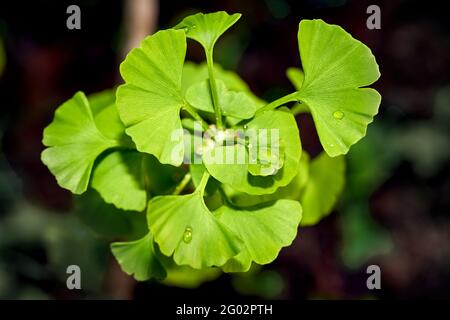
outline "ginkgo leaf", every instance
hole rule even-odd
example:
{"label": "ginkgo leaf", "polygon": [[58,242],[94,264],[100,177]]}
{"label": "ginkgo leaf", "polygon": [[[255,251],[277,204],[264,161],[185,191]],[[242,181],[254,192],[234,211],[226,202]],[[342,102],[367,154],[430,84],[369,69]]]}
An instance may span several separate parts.
{"label": "ginkgo leaf", "polygon": [[95,169],[92,179],[92,187],[100,193],[105,202],[113,204],[118,208],[124,210],[143,211],[147,203],[147,194],[145,186],[146,172],[146,167],[145,162],[148,156],[144,154],[131,150],[115,151],[107,155],[98,165]]}
{"label": "ginkgo leaf", "polygon": [[332,158],[324,152],[311,161],[310,166],[309,177],[299,200],[302,204],[303,208],[303,214],[302,225],[307,226],[314,225],[331,212],[337,201],[343,189],[345,181],[345,158],[342,156]]}
{"label": "ginkgo leaf", "polygon": [[182,72],[186,51],[186,36],[184,31],[171,29],[160,31],[148,37],[141,43],[141,47],[132,50],[127,56],[120,68],[121,74],[125,81],[124,85],[119,86],[117,93],[117,103],[120,117],[126,126],[126,133],[131,136],[139,151],[155,155],[161,163],[171,164],[178,167],[182,162],[184,154],[180,113],[184,100],[181,93],[181,82]]}
{"label": "ginkgo leaf", "polygon": [[92,187],[100,193],[105,202],[113,204],[119,209],[135,211],[143,211],[147,205],[148,197],[152,195],[162,194],[168,191],[175,186],[180,177],[182,169],[168,165],[161,164],[156,158],[151,155],[144,153],[140,153],[134,150],[124,149],[110,153],[100,160],[94,171],[92,179]]}
{"label": "ginkgo leaf", "polygon": [[[224,116],[228,116],[240,119],[248,119],[254,116],[256,110],[256,106],[253,100],[244,92],[235,92],[227,89],[224,82],[218,79],[216,81],[219,101],[219,105]],[[197,109],[208,112],[214,113],[214,106],[211,95],[210,85],[208,80],[205,80],[192,86],[186,91],[186,100]]]}
{"label": "ginkgo leaf", "polygon": [[[203,157],[204,163],[207,169],[212,176],[221,182],[228,184],[233,188],[239,191],[251,194],[267,194],[275,192],[278,188],[289,184],[297,173],[302,150],[298,129],[295,119],[288,109],[284,108],[266,111],[258,115],[247,124],[246,130],[257,130],[264,129],[269,131],[268,135],[272,134],[271,129],[275,130],[278,134],[280,144],[283,148],[284,152],[283,167],[274,174],[266,176],[257,176],[249,173],[249,153],[248,148],[240,144],[232,146],[218,146],[206,152]],[[232,162],[226,156],[231,154],[235,157]]]}
{"label": "ginkgo leaf", "polygon": [[[259,108],[265,105],[266,103],[252,92],[244,80],[236,73],[232,71],[223,69],[219,64],[215,63],[213,67],[216,80],[221,80],[229,91],[238,92],[244,92],[253,102],[253,104]],[[207,63],[198,64],[188,61],[186,61],[183,68],[182,87],[182,93],[186,92],[191,86],[202,82],[209,79]]]}
{"label": "ginkgo leaf", "polygon": [[238,13],[230,15],[222,10],[218,12],[210,13],[206,14],[198,13],[185,18],[174,28],[179,29],[184,29],[188,38],[190,38],[200,43],[206,51],[211,51],[219,37],[237,21],[242,15]]}
{"label": "ginkgo leaf", "polygon": [[313,117],[321,143],[328,155],[332,157],[347,153],[350,147],[365,135],[368,124],[372,122],[380,103],[381,97],[376,90],[362,87],[370,85],[378,79],[380,75],[375,58],[368,47],[354,38],[339,26],[327,24],[321,20],[302,20],[299,25],[298,38],[300,55],[304,72],[304,79],[301,87],[297,94],[297,99],[306,104],[309,108]]}
{"label": "ginkgo leaf", "polygon": [[262,207],[248,208],[244,208],[240,209],[225,205],[216,210],[215,214],[219,220],[233,231],[243,240],[245,247],[239,254],[228,261],[222,268],[226,272],[245,272],[249,270],[253,261],[259,264],[267,264],[271,262],[275,259],[282,248],[290,245],[296,236],[298,227],[302,216],[302,207],[298,201],[281,199]]}
{"label": "ginkgo leaf", "polygon": [[75,212],[82,222],[94,231],[98,235],[110,238],[125,237],[132,240],[141,238],[149,232],[146,224],[146,217],[143,212],[123,211],[110,204],[105,203],[105,202],[98,192],[92,189],[88,189],[84,194],[75,198]]}
{"label": "ginkgo leaf", "polygon": [[174,261],[179,265],[188,265],[196,269],[214,266],[222,266],[232,257],[239,253],[242,245],[241,241],[224,225],[218,221],[206,206],[203,197],[206,182],[203,181],[193,194],[178,196],[161,196],[153,198],[149,203],[147,217],[149,228],[162,253],[167,256],[173,255]]}
{"label": "ginkgo leaf", "polygon": [[115,242],[111,244],[111,251],[120,265],[123,271],[129,275],[133,275],[134,278],[139,281],[145,281],[152,278],[163,279],[166,277],[166,272],[156,256],[152,234],[149,232],[146,236],[136,241],[124,242]]}
{"label": "ginkgo leaf", "polygon": [[125,127],[120,119],[116,103],[116,94],[115,90],[107,90],[93,94],[88,97],[89,101],[96,125],[101,133],[108,138],[121,141],[121,144],[132,147],[135,147],[129,136],[125,134]]}
{"label": "ginkgo leaf", "polygon": [[70,99],[63,104],[56,110],[54,120],[44,131],[43,144],[48,147],[42,153],[41,157],[42,161],[49,169],[56,178],[60,186],[67,189],[76,194],[80,194],[86,191],[89,181],[94,163],[98,156],[106,150],[120,145],[119,141],[107,137],[99,131],[96,125],[92,111],[88,100],[83,92],[78,92]]}
{"label": "ginkgo leaf", "polygon": [[302,70],[298,68],[290,67],[292,68],[288,68],[286,72],[288,78],[294,86],[296,90],[300,90],[303,84],[304,78],[304,74]]}
{"label": "ginkgo leaf", "polygon": [[300,200],[300,197],[309,177],[309,156],[304,150],[301,157],[298,171],[296,175],[288,185],[277,189],[276,192],[270,194],[256,195],[252,195],[237,191],[228,185],[224,185],[223,188],[227,195],[232,201],[235,204],[239,206],[251,206],[258,205],[272,201],[275,201],[279,199],[283,199]]}

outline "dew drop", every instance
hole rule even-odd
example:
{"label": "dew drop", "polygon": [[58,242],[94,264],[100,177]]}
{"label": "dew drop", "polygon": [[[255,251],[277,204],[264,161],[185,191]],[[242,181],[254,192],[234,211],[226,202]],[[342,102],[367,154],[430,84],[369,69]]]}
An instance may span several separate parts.
{"label": "dew drop", "polygon": [[192,239],[192,229],[189,227],[187,227],[184,232],[183,237],[183,241],[186,243],[190,243]]}
{"label": "dew drop", "polygon": [[340,120],[344,118],[344,113],[341,111],[335,111],[334,113],[333,111],[333,116],[335,119]]}
{"label": "dew drop", "polygon": [[248,125],[245,125],[243,126],[244,130],[248,129]]}

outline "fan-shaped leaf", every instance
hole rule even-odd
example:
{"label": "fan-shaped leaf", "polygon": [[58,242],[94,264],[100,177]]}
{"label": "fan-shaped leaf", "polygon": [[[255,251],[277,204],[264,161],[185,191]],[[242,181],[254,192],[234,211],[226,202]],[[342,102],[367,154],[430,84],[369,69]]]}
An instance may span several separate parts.
{"label": "fan-shaped leaf", "polygon": [[132,50],[121,65],[121,74],[126,83],[119,87],[117,93],[117,101],[120,117],[126,126],[126,133],[131,136],[139,151],[153,154],[163,163],[179,166],[183,160],[183,149],[182,128],[179,114],[184,102],[181,92],[181,79],[186,50],[186,37],[184,32],[179,30],[164,30],[146,38],[141,44],[141,47]]}
{"label": "fan-shaped leaf", "polygon": [[376,81],[380,76],[377,63],[369,48],[354,38],[339,26],[327,24],[321,20],[302,20],[299,25],[298,38],[300,55],[304,72],[304,79],[297,98],[309,107],[315,123],[320,140],[327,154],[333,157],[347,153],[350,147],[365,135],[368,124],[372,122],[374,116],[378,111],[381,98],[376,90],[362,87],[369,85]]}
{"label": "fan-shaped leaf", "polygon": [[211,51],[219,37],[237,21],[242,15],[238,13],[230,15],[222,10],[218,12],[210,13],[206,14],[198,13],[185,18],[174,28],[186,30],[187,37],[199,42],[207,51]]}
{"label": "fan-shaped leaf", "polygon": [[174,261],[179,265],[188,265],[196,269],[199,269],[212,266],[223,266],[230,258],[239,253],[242,245],[240,239],[233,234],[228,228],[217,220],[205,205],[203,198],[204,187],[206,182],[200,185],[193,194],[178,196],[161,196],[153,198],[148,205],[147,221],[150,229],[163,254],[169,256],[173,255]]}
{"label": "fan-shaped leaf", "polygon": [[245,247],[243,251],[226,263],[222,269],[226,272],[245,272],[249,270],[252,262],[260,264],[266,264],[272,262],[277,256],[282,247],[289,246],[295,238],[297,233],[297,229],[302,216],[302,209],[299,201],[289,200],[280,200],[267,204],[263,207],[250,209],[246,208],[239,209],[228,206],[221,206],[215,213],[219,220],[226,225],[243,240]]}
{"label": "fan-shaped leaf", "polygon": [[121,267],[123,271],[129,275],[133,275],[134,278],[139,281],[145,281],[152,278],[163,279],[166,277],[166,272],[161,264],[156,257],[153,238],[150,232],[146,236],[138,240],[129,242],[116,242],[111,244],[111,250]]}
{"label": "fan-shaped leaf", "polygon": [[76,194],[82,194],[87,188],[94,163],[97,157],[106,150],[120,145],[119,141],[107,137],[97,128],[89,102],[84,93],[78,92],[73,97],[63,104],[56,110],[54,120],[44,131],[43,144],[48,148],[43,151],[41,157],[42,161],[49,169],[56,178],[60,186],[69,190]]}

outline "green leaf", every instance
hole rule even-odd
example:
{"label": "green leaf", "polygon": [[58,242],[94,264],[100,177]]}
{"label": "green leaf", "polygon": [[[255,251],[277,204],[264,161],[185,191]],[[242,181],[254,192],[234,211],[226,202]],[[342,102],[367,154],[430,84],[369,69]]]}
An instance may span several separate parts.
{"label": "green leaf", "polygon": [[[216,80],[221,80],[229,91],[238,92],[244,92],[253,102],[258,108],[266,104],[265,102],[255,95],[250,89],[243,79],[236,73],[232,71],[223,69],[219,64],[215,63],[213,67]],[[186,90],[193,85],[201,83],[201,82],[209,79],[207,63],[197,64],[187,61],[184,66],[183,70],[182,85],[182,92],[186,92]]]}
{"label": "green leaf", "polygon": [[288,68],[286,73],[288,78],[294,86],[296,90],[300,90],[303,85],[304,78],[304,74],[302,70],[298,68],[290,67],[292,68]]}
{"label": "green leaf", "polygon": [[302,226],[308,226],[316,224],[324,217],[330,213],[343,189],[345,181],[345,158],[342,156],[333,158],[322,152],[319,156],[312,160],[310,167],[309,178],[300,198],[303,208],[304,215],[302,221]]}
{"label": "green leaf", "polygon": [[60,186],[67,189],[76,194],[80,194],[86,191],[94,163],[97,157],[106,150],[120,145],[119,141],[107,137],[100,132],[96,125],[92,111],[88,100],[83,92],[78,92],[70,99],[63,104],[56,110],[54,120],[44,131],[43,144],[49,147],[42,152],[41,160],[49,169],[56,178]]}
{"label": "green leaf", "polygon": [[121,267],[123,271],[129,275],[133,275],[134,278],[139,281],[145,281],[152,278],[163,279],[166,277],[166,272],[161,264],[156,257],[153,238],[150,232],[146,236],[138,240],[129,242],[115,242],[111,244],[111,250]]}
{"label": "green leaf", "polygon": [[220,207],[215,213],[219,220],[226,225],[244,241],[245,249],[226,263],[222,269],[226,272],[245,272],[249,270],[252,262],[260,264],[267,264],[273,261],[278,255],[282,247],[289,246],[296,237],[297,231],[302,215],[302,208],[298,201],[282,199],[258,208],[244,208],[240,209],[227,206]]}
{"label": "green leaf", "polygon": [[[141,44],[141,47],[132,50],[121,65],[120,70],[125,83],[118,88],[117,95],[117,103],[120,117],[126,126],[126,133],[131,136],[139,151],[155,155],[161,163],[171,164],[178,167],[182,162],[184,153],[182,135],[182,127],[180,117],[180,110],[184,103],[181,91],[181,79],[186,50],[186,37],[184,32],[179,30],[164,30],[146,38]],[[179,132],[181,136],[171,136]]]}
{"label": "green leaf", "polygon": [[108,138],[121,141],[121,145],[129,146],[134,148],[134,145],[131,140],[130,137],[125,134],[125,127],[120,119],[116,103],[115,104],[116,99],[115,90],[106,90],[101,92],[93,94],[88,97],[89,101],[96,125],[100,132]]}
{"label": "green leaf", "polygon": [[[240,119],[248,119],[254,116],[257,107],[251,97],[244,92],[234,92],[227,89],[224,82],[218,79],[216,80],[219,102],[219,104],[222,111],[222,115],[229,116]],[[192,86],[186,91],[186,100],[197,109],[207,112],[214,113],[214,107],[211,95],[210,85],[208,80],[205,80]]]}
{"label": "green leaf", "polygon": [[92,180],[92,187],[100,193],[105,202],[113,204],[119,209],[137,211],[143,211],[147,204],[149,196],[163,194],[174,188],[181,176],[183,169],[159,163],[156,158],[148,154],[138,152],[134,150],[121,150],[112,152],[104,157],[95,168]]}
{"label": "green leaf", "polygon": [[211,52],[218,38],[238,20],[242,15],[238,13],[230,15],[222,10],[218,12],[210,13],[207,14],[199,13],[184,18],[179,24],[174,27],[177,29],[184,29],[188,38],[192,39],[198,42],[203,46],[205,50]]}
{"label": "green leaf", "polygon": [[251,195],[237,191],[226,185],[224,185],[224,189],[228,197],[231,198],[233,203],[239,206],[251,206],[278,200],[279,199],[284,199],[299,200],[302,192],[309,178],[309,157],[307,153],[303,151],[300,161],[299,169],[297,174],[288,185],[277,189],[275,193],[260,195]]}
{"label": "green leaf", "polygon": [[94,189],[89,189],[84,194],[75,198],[75,211],[80,220],[90,228],[97,234],[106,237],[125,237],[132,240],[141,238],[148,233],[145,214],[121,210],[112,205],[106,203],[98,193]]}
{"label": "green leaf", "polygon": [[[206,168],[212,176],[221,182],[228,184],[236,190],[250,194],[267,194],[275,192],[278,188],[289,184],[298,172],[299,163],[301,155],[301,144],[297,125],[295,119],[288,109],[284,108],[266,111],[258,115],[247,124],[247,130],[270,129],[279,130],[279,142],[284,152],[283,167],[273,175],[265,176],[257,176],[249,173],[249,153],[247,148],[240,144],[232,146],[218,146],[206,152],[203,158]],[[239,163],[237,160],[232,163],[227,163],[225,156],[228,154],[233,154],[237,157],[243,154],[245,159]],[[217,162],[216,156],[219,158]]]}
{"label": "green leaf", "polygon": [[92,187],[98,191],[106,203],[114,204],[117,208],[125,210],[142,211],[145,209],[147,202],[147,195],[145,182],[146,176],[146,160],[149,156],[130,150],[124,151],[116,151],[109,154],[100,162],[94,171],[92,182]]}
{"label": "green leaf", "polygon": [[153,198],[149,203],[147,217],[149,227],[162,253],[167,256],[173,255],[174,261],[179,265],[188,265],[196,269],[214,266],[222,266],[232,257],[240,252],[241,242],[228,228],[216,219],[206,206],[203,197],[206,182],[205,178],[193,194],[178,196],[161,196]]}
{"label": "green leaf", "polygon": [[333,157],[347,153],[350,147],[362,138],[366,133],[368,124],[372,122],[374,116],[378,111],[381,97],[376,90],[362,87],[370,85],[378,79],[380,75],[375,58],[368,47],[354,38],[339,26],[327,24],[321,20],[302,20],[299,25],[298,38],[300,54],[305,77],[301,88],[296,97],[308,106],[314,120],[320,140],[327,154]]}

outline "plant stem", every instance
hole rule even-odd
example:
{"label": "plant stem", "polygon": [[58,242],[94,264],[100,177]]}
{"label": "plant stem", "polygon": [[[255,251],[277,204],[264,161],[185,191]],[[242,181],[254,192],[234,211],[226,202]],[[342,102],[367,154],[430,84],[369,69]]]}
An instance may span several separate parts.
{"label": "plant stem", "polygon": [[204,172],[201,180],[197,188],[196,187],[196,191],[199,189],[203,197],[205,189],[210,176],[210,174],[205,169],[205,172]]}
{"label": "plant stem", "polygon": [[213,54],[212,50],[205,50],[208,69],[210,87],[211,89],[211,94],[213,102],[215,115],[216,119],[216,123],[218,128],[221,129],[223,128],[222,117],[220,108],[218,100],[217,86],[216,85],[213,69]]}
{"label": "plant stem", "polygon": [[191,179],[191,175],[190,173],[186,173],[186,174],[181,181],[176,187],[173,193],[171,194],[176,195],[178,195],[183,191],[186,186],[190,181]]}
{"label": "plant stem", "polygon": [[257,114],[262,112],[274,109],[280,106],[289,102],[298,101],[298,97],[297,99],[298,91],[291,93],[280,98],[266,105],[257,111]]}
{"label": "plant stem", "polygon": [[185,101],[184,108],[195,120],[201,123],[202,127],[204,130],[208,130],[209,127],[207,123],[206,122],[189,103]]}

